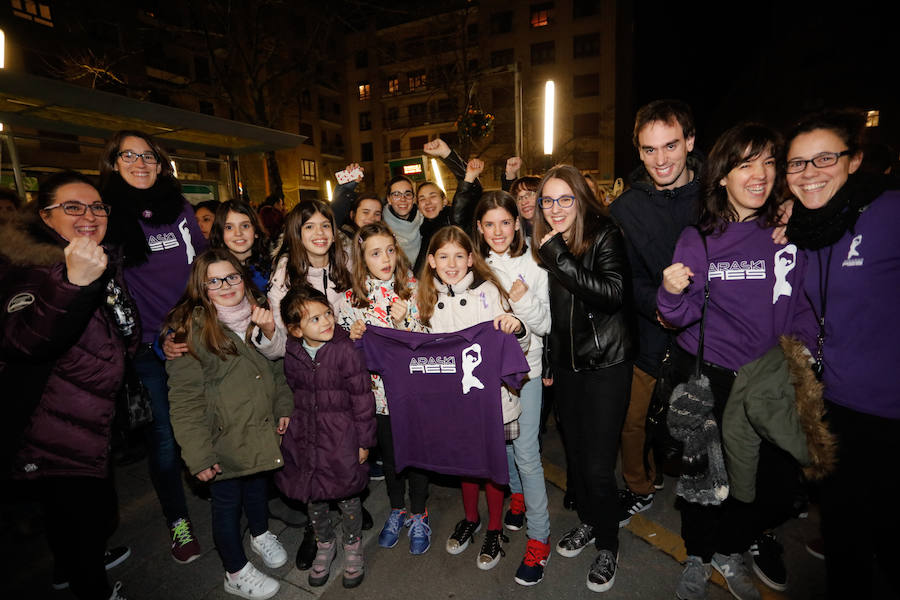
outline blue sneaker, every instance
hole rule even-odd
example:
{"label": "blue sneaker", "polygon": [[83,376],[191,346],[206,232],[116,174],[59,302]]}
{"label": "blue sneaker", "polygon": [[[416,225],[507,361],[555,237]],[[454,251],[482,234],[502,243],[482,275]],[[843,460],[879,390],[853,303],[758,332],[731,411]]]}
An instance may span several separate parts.
{"label": "blue sneaker", "polygon": [[426,512],[412,515],[407,522],[409,525],[410,553],[414,555],[420,555],[425,553],[430,548],[432,531],[429,524],[427,509]]}
{"label": "blue sneaker", "polygon": [[384,525],[379,535],[378,542],[379,546],[386,548],[393,548],[398,543],[400,535],[401,528],[405,526],[407,521],[407,511],[404,509],[392,509],[390,514]]}

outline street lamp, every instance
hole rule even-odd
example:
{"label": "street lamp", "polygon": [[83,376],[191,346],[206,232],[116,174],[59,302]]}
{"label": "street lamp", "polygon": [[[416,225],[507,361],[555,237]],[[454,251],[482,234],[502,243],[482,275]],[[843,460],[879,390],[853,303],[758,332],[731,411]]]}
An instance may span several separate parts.
{"label": "street lamp", "polygon": [[544,129],[544,155],[552,155],[553,151],[554,121],[555,97],[555,86],[554,81],[548,80],[545,85]]}
{"label": "street lamp", "polygon": [[435,178],[436,185],[446,194],[446,190],[443,183],[442,178],[436,158],[432,158],[431,161],[432,170],[434,174]]}
{"label": "street lamp", "polygon": [[327,198],[330,203],[333,199],[333,195],[332,188],[330,180],[326,180],[326,188]]}

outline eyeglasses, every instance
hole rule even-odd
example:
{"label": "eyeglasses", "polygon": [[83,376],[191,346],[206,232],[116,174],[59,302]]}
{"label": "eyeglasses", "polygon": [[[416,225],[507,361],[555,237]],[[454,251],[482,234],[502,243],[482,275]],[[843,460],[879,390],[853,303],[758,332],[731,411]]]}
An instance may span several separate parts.
{"label": "eyeglasses", "polygon": [[54,204],[43,208],[42,210],[47,211],[51,210],[55,208],[61,207],[66,215],[73,216],[84,216],[89,208],[93,216],[102,217],[108,217],[111,212],[111,206],[103,203],[94,203],[89,205],[75,201],[68,201],[61,203]]}
{"label": "eyeglasses", "polygon": [[154,152],[150,151],[139,154],[129,150],[118,152],[117,156],[122,159],[126,163],[134,163],[139,158],[143,159],[144,163],[149,165],[158,163],[158,158]]}
{"label": "eyeglasses", "polygon": [[790,174],[799,173],[806,169],[807,164],[811,163],[815,167],[820,169],[829,167],[837,163],[840,157],[851,154],[849,150],[845,150],[840,152],[824,152],[810,159],[797,159],[789,160],[786,165],[786,172]]}
{"label": "eyeglasses", "polygon": [[405,198],[410,199],[414,197],[413,191],[399,192],[401,191],[395,191],[390,193],[390,197],[394,199],[398,199]]}
{"label": "eyeglasses", "polygon": [[227,283],[229,287],[239,284],[242,280],[242,275],[236,272],[226,276],[223,278],[212,278],[206,281],[206,288],[210,290],[216,290],[222,288],[223,284]]}
{"label": "eyeglasses", "polygon": [[550,209],[555,202],[563,209],[572,207],[575,202],[575,197],[571,195],[565,195],[558,198],[546,197],[543,196],[537,199],[539,204],[542,209]]}
{"label": "eyeglasses", "polygon": [[516,199],[518,201],[522,201],[534,197],[537,193],[534,191],[527,190],[521,192],[517,194]]}

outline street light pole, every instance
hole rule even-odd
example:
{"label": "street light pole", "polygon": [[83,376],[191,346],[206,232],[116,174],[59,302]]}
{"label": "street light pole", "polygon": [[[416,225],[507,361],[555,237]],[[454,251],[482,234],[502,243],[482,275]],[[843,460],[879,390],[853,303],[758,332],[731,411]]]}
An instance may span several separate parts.
{"label": "street light pole", "polygon": [[554,144],[554,122],[555,100],[555,84],[553,80],[548,80],[545,85],[544,127],[544,150],[545,158],[552,161],[553,148]]}

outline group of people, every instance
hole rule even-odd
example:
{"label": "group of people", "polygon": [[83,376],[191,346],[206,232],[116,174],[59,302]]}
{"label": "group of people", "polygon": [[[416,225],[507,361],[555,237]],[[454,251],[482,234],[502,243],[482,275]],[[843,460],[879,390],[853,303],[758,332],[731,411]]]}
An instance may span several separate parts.
{"label": "group of people", "polygon": [[[424,153],[442,160],[458,180],[453,202],[433,182],[394,177],[385,196],[360,191],[362,175],[338,187],[333,204],[305,199],[284,216],[280,238],[270,241],[255,209],[238,200],[193,209],[181,194],[165,151],[144,132],[120,131],[104,150],[99,188],[79,173],[61,172],[43,182],[36,202],[22,208],[0,234],[2,295],[0,377],[16,404],[7,443],[13,476],[30,481],[43,506],[57,571],[79,598],[123,598],[119,583],[111,587],[104,569],[124,555],[105,548],[117,514],[109,461],[109,433],[127,362],[133,367],[151,399],[150,470],[178,563],[189,563],[202,553],[190,522],[182,480],[183,468],[210,488],[214,542],[224,565],[224,591],[246,598],[271,598],[280,584],[246,558],[240,521],[246,514],[251,549],[268,569],[285,565],[289,554],[268,527],[270,482],[287,501],[306,507],[310,528],[295,557],[314,587],[327,583],[340,546],[344,587],[357,587],[366,574],[361,532],[369,519],[360,498],[369,481],[370,450],[380,458],[391,510],[377,538],[381,548],[395,548],[405,530],[411,555],[425,554],[433,541],[427,499],[432,471],[460,475],[462,513],[444,547],[457,556],[482,537],[474,562],[483,571],[498,565],[509,531],[526,528],[527,546],[514,580],[525,586],[541,582],[551,550],[572,558],[593,543],[596,553],[584,581],[596,593],[614,586],[619,558],[619,528],[651,505],[664,480],[644,423],[657,385],[699,381],[710,391],[670,406],[671,434],[685,441],[677,499],[688,558],[674,593],[683,600],[705,598],[712,568],[720,572],[737,599],[760,597],[742,554],[751,550],[753,571],[771,588],[786,589],[787,577],[772,530],[791,517],[807,456],[789,452],[768,405],[753,413],[741,373],[759,373],[784,336],[806,349],[802,368],[824,384],[824,423],[837,441],[833,470],[820,487],[829,597],[870,597],[873,565],[887,566],[896,554],[889,535],[858,526],[854,517],[899,485],[880,469],[899,448],[900,405],[886,375],[900,357],[889,341],[899,333],[888,311],[900,288],[900,257],[886,225],[898,219],[897,195],[882,178],[860,175],[859,115],[829,111],[804,118],[785,136],[758,122],[737,124],[718,137],[705,162],[698,157],[691,109],[679,101],[660,99],[637,111],[633,140],[641,160],[628,189],[609,205],[574,166],[556,165],[541,176],[520,176],[521,159],[508,159],[502,190],[484,191],[478,178],[485,164],[475,157],[466,162],[440,138],[426,143]],[[567,500],[581,522],[553,542],[539,442],[544,397],[551,389],[568,462]],[[712,451],[695,457],[697,435],[712,446],[730,442],[737,392],[761,440],[748,451],[755,469],[748,476]],[[482,486],[489,507],[485,524],[477,508]],[[625,487],[618,489],[615,471],[620,452]],[[427,362],[385,359],[432,353]],[[342,513],[339,532],[328,515],[334,507]],[[442,377],[413,379],[416,371]]]}

